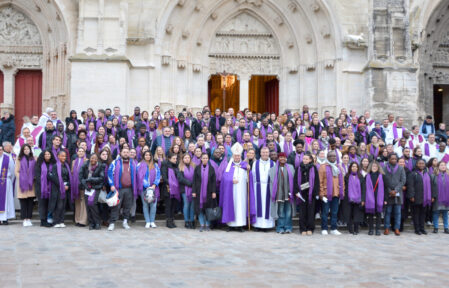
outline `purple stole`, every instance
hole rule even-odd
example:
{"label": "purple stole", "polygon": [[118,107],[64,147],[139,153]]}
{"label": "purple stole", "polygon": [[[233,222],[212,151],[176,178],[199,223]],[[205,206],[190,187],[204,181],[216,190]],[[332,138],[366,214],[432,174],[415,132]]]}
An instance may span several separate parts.
{"label": "purple stole", "polygon": [[176,118],[175,117],[171,117],[168,119],[169,125],[169,126],[173,126],[176,122]]}
{"label": "purple stole", "polygon": [[348,178],[348,198],[351,203],[357,203],[357,204],[361,202],[361,185],[360,180],[357,173],[355,175],[351,173]]}
{"label": "purple stole", "polygon": [[[44,150],[46,150],[47,133],[47,132],[48,131],[45,131],[41,134],[42,136],[41,135],[42,139],[42,145],[41,149]],[[54,131],[53,130],[52,135],[55,135],[56,133],[56,131]]]}
{"label": "purple stole", "polygon": [[208,180],[209,168],[209,164],[205,165],[207,166],[205,167],[201,164],[200,168],[201,170],[201,178],[200,197],[200,208],[203,209],[205,203],[207,203],[207,190]]}
{"label": "purple stole", "polygon": [[373,148],[375,147],[372,143],[370,146],[370,154],[374,156],[375,159],[378,155],[379,151],[379,147],[376,147],[376,149]]}
{"label": "purple stole", "polygon": [[[165,154],[166,153],[167,153],[165,142],[165,136],[163,135],[161,135],[161,146]],[[173,136],[170,136],[170,142],[171,144],[173,140]]]}
{"label": "purple stole", "polygon": [[126,134],[127,132],[127,137],[128,143],[131,149],[132,146],[133,148],[133,139],[135,135],[135,131],[133,130],[127,129]]}
{"label": "purple stole", "polygon": [[357,158],[357,155],[356,154],[352,155],[349,153],[348,154],[350,161],[350,163],[354,162],[358,163],[359,162]]}
{"label": "purple stole", "polygon": [[154,141],[155,141],[155,140],[157,137],[157,129],[152,129],[154,130],[148,129],[149,132],[151,136],[151,140]]}
{"label": "purple stole", "polygon": [[170,192],[170,198],[174,198],[180,201],[181,197],[180,199],[179,183],[177,179],[174,171],[172,168],[168,168],[168,176]]}
{"label": "purple stole", "polygon": [[438,202],[445,206],[449,206],[449,177],[447,173],[441,173],[437,176],[438,178],[438,182],[437,180],[438,186]]}
{"label": "purple stole", "polygon": [[[236,133],[236,137],[237,143],[238,141],[241,145],[243,143],[242,134],[242,130],[239,128]],[[243,134],[245,131],[244,129]]]}
{"label": "purple stole", "polygon": [[96,119],[92,116],[87,118],[85,123],[86,125],[87,126],[88,126],[90,122],[94,122],[95,120]]}
{"label": "purple stole", "polygon": [[303,153],[302,153],[298,155],[295,151],[295,169],[297,169],[302,161],[303,157]]}
{"label": "purple stole", "polygon": [[217,131],[220,131],[220,117],[215,116],[215,127]]}
{"label": "purple stole", "polygon": [[[330,165],[328,164],[326,167],[326,177],[327,197],[331,202],[333,195],[333,178],[332,169]],[[341,200],[344,196],[343,189],[343,184],[342,186],[343,180],[343,172],[341,168],[342,167],[338,167],[340,171],[339,176],[339,185],[340,183],[339,196]]]}
{"label": "purple stole", "polygon": [[[384,197],[384,186],[383,177],[381,173],[379,173],[377,182],[377,187],[375,187],[376,185],[373,186],[373,184],[371,178],[371,174],[367,174],[365,178],[366,178],[366,190],[365,209],[366,213],[372,214],[376,213],[374,212],[380,213],[383,211]],[[375,198],[375,190],[377,188],[377,194],[376,201]]]}
{"label": "purple stole", "polygon": [[200,165],[201,161],[201,160],[194,155],[192,158],[192,162],[197,166]]}
{"label": "purple stole", "polygon": [[[189,164],[189,166],[185,166],[184,171],[184,177],[188,180],[192,182],[193,182],[194,171],[194,167],[193,169]],[[185,187],[185,191],[188,202],[191,202],[192,200],[192,187],[186,186]],[[204,182],[203,180],[202,178],[202,182]]]}
{"label": "purple stole", "polygon": [[413,170],[413,160],[411,158],[407,159],[404,157],[403,157],[405,162],[405,166],[411,171]]}
{"label": "purple stole", "polygon": [[431,184],[430,175],[427,173],[418,171],[417,173],[422,177],[423,185],[423,206],[426,207],[431,205]]}
{"label": "purple stole", "polygon": [[268,133],[272,133],[272,129],[269,126],[265,127],[262,125],[260,129],[260,132],[263,138],[266,139],[266,134]]}
{"label": "purple stole", "polygon": [[[315,181],[315,168],[316,167],[312,166],[311,167],[309,170],[309,182],[308,201],[310,205],[312,202],[312,198]],[[298,169],[297,178],[297,182],[299,190],[299,193],[301,193],[302,175],[300,166]]]}
{"label": "purple stole", "polygon": [[24,155],[20,161],[20,169],[19,186],[22,192],[29,191],[33,189],[34,171],[35,161],[33,157],[29,160]]}
{"label": "purple stole", "polygon": [[[66,195],[65,187],[64,182],[62,176],[62,165],[60,161],[57,161],[56,163],[57,167],[57,171],[59,183],[59,190],[61,199],[65,199]],[[64,163],[69,175],[70,183],[72,183],[72,181],[71,170],[67,162]]]}
{"label": "purple stole", "polygon": [[143,121],[140,122],[143,123],[146,127],[146,131],[149,131],[149,121],[147,120]]}
{"label": "purple stole", "polygon": [[[257,160],[256,163],[255,167],[256,171],[256,179],[257,199],[257,210],[256,208],[258,218],[262,217],[262,207],[261,194],[260,171],[259,166],[260,168],[260,160]],[[268,177],[267,189],[266,192],[265,219],[269,219],[270,215],[270,202],[269,200],[271,192],[270,191],[270,182]],[[252,173],[251,172],[250,183],[250,196],[251,194],[254,198],[254,181]],[[274,162],[270,160],[270,168],[274,166]]]}
{"label": "purple stole", "polygon": [[[417,137],[418,137],[418,142],[420,143],[424,142],[424,140],[423,136],[419,134]],[[410,135],[412,140],[414,140],[415,136],[412,134]]]}
{"label": "purple stole", "polygon": [[75,132],[79,131],[78,130],[79,124],[78,123],[78,119],[74,118],[71,119],[74,124],[75,128]]}
{"label": "purple stole", "polygon": [[43,128],[42,126],[38,126],[36,127],[35,127],[31,133],[31,135],[32,135],[35,140],[36,138],[42,130]]}
{"label": "purple stole", "polygon": [[[425,143],[424,146],[425,155],[430,157],[430,147],[429,143]],[[436,145],[436,148],[439,149],[439,145]]]}
{"label": "purple stole", "polygon": [[177,124],[178,126],[178,136],[182,138],[184,137],[184,133],[185,123],[182,123],[182,126],[180,120]]}
{"label": "purple stole", "polygon": [[107,121],[104,117],[103,119],[98,118],[96,121],[96,123],[95,128],[97,132],[100,127],[105,125]]}
{"label": "purple stole", "polygon": [[25,139],[24,139],[21,137],[18,139],[20,148],[25,144]]}
{"label": "purple stole", "polygon": [[284,141],[284,151],[288,156],[293,150],[293,146],[292,142],[288,142]]}
{"label": "purple stole", "polygon": [[90,142],[91,146],[94,142],[92,141],[95,141],[96,137],[96,132],[94,131],[88,131],[86,136],[86,140],[88,140],[88,144]]}
{"label": "purple stole", "polygon": [[51,190],[51,183],[52,182],[48,181],[47,174],[48,176],[48,171],[52,171],[53,165],[49,163],[49,166],[47,170],[47,165],[45,161],[43,161],[41,165],[41,174],[40,178],[41,184],[41,199],[49,199]]}
{"label": "purple stole", "polygon": [[7,154],[3,154],[3,159],[1,168],[0,185],[0,211],[1,213],[5,212],[6,204],[7,183],[7,179],[9,168],[9,164],[10,158]]}
{"label": "purple stole", "polygon": [[[311,125],[310,128],[313,132],[313,138],[315,138],[315,131],[316,133],[315,127]],[[321,133],[322,129],[322,128],[323,127],[319,126],[319,133]]]}
{"label": "purple stole", "polygon": [[[399,138],[397,129],[397,125],[398,124],[394,123],[392,128],[393,132],[394,139],[398,139]],[[405,128],[401,127],[402,132],[405,130],[403,129]]]}

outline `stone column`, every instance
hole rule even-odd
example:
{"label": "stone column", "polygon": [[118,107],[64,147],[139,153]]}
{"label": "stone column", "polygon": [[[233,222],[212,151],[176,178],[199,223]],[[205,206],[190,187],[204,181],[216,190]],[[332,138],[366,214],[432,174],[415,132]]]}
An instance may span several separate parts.
{"label": "stone column", "polygon": [[0,107],[2,113],[5,112],[14,113],[14,109],[15,89],[15,76],[18,70],[17,68],[13,67],[9,68],[6,68],[2,69],[2,70],[4,77],[4,98],[3,102]]}
{"label": "stone column", "polygon": [[239,87],[239,95],[240,101],[239,99],[240,110],[242,110],[249,107],[249,85],[250,75],[239,75],[239,82],[240,80]]}

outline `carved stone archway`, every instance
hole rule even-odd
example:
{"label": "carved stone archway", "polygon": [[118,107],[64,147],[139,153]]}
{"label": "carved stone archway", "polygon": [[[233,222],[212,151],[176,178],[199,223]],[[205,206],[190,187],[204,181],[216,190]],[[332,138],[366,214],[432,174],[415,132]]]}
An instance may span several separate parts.
{"label": "carved stone archway", "polygon": [[68,31],[62,14],[56,2],[39,2],[24,0],[11,1],[5,0],[0,0],[0,68],[4,75],[4,101],[0,105],[2,111],[14,112],[14,77],[16,72],[21,69],[41,69],[43,74],[42,87],[42,107],[52,106],[61,116],[69,107],[65,106],[68,101],[69,66],[68,61]]}

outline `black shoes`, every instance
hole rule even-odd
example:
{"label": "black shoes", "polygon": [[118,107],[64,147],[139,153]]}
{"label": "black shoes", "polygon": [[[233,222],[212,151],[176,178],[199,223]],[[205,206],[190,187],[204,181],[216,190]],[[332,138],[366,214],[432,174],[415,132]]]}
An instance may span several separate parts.
{"label": "black shoes", "polygon": [[437,234],[438,232],[438,228],[434,228],[433,231],[433,233]]}
{"label": "black shoes", "polygon": [[380,236],[381,234],[382,233],[378,230],[376,230],[376,236]]}
{"label": "black shoes", "polygon": [[368,235],[372,236],[374,234],[373,230],[370,230],[368,233]]}
{"label": "black shoes", "polygon": [[41,220],[41,224],[40,225],[41,227],[45,227],[49,228],[53,226],[53,225],[49,223],[45,220]]}

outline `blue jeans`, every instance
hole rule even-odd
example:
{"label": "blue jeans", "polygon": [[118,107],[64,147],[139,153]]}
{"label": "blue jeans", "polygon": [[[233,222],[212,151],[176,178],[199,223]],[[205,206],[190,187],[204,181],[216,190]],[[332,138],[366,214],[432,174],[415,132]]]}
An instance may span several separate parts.
{"label": "blue jeans", "polygon": [[184,220],[187,222],[194,221],[194,204],[193,200],[189,202],[185,193],[182,194],[183,204],[183,210]]}
{"label": "blue jeans", "polygon": [[394,229],[400,229],[401,215],[401,205],[399,204],[391,204],[393,205],[388,205],[386,206],[386,210],[384,222],[385,229],[390,229],[391,217],[392,211],[394,214]]}
{"label": "blue jeans", "polygon": [[142,192],[141,196],[143,212],[146,224],[147,223],[155,222],[156,211],[157,205],[157,198],[150,204],[144,200],[144,192]]}
{"label": "blue jeans", "polygon": [[328,230],[328,219],[329,211],[330,209],[331,219],[330,223],[331,225],[331,230],[336,230],[337,228],[337,223],[339,203],[339,198],[334,196],[330,202],[329,199],[327,203],[322,202],[321,226],[322,231],[323,230]]}
{"label": "blue jeans", "polygon": [[278,205],[278,219],[276,223],[276,230],[277,232],[292,231],[292,206],[290,202],[288,201],[284,201],[286,202],[279,202]]}
{"label": "blue jeans", "polygon": [[199,221],[201,226],[210,226],[210,223],[206,218],[205,214],[201,211],[198,217]]}
{"label": "blue jeans", "polygon": [[437,211],[433,211],[433,222],[434,228],[438,229],[439,216],[441,213],[443,220],[444,229],[449,229],[448,220],[448,211],[446,210],[435,210]]}

